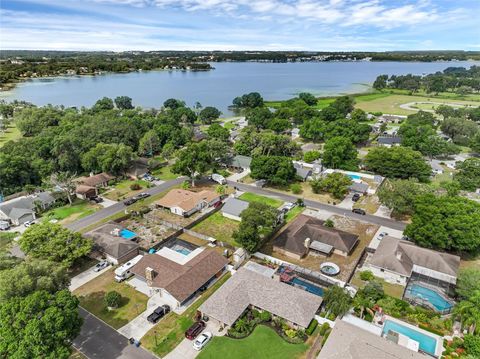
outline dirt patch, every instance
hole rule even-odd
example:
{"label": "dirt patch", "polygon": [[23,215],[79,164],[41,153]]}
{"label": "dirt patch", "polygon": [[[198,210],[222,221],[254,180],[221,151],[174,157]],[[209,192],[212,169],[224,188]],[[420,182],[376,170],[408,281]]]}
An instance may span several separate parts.
{"label": "dirt patch", "polygon": [[145,217],[141,218],[131,218],[121,222],[120,224],[124,227],[134,232],[138,235],[138,243],[143,249],[148,249],[160,242],[175,232],[175,229],[166,226],[158,222],[159,221],[149,219],[149,217]]}

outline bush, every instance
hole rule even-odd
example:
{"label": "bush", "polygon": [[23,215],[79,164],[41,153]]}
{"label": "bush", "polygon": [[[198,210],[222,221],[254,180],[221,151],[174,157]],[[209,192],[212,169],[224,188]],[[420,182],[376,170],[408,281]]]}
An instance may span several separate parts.
{"label": "bush", "polygon": [[319,330],[319,334],[323,336],[327,331],[328,329],[329,331],[330,327],[328,323],[323,323]]}
{"label": "bush", "polygon": [[254,318],[259,318],[260,316],[260,312],[258,310],[254,309],[252,310],[251,311],[251,312]]}
{"label": "bush", "polygon": [[122,298],[120,294],[116,291],[111,291],[107,293],[104,298],[104,301],[107,306],[107,307],[114,308],[118,308],[119,304],[120,306],[121,298]]}
{"label": "bush", "polygon": [[304,157],[304,161],[308,163],[310,163],[320,158],[320,152],[315,150],[311,150],[313,151],[309,151],[305,152]]}
{"label": "bush", "polygon": [[480,357],[480,336],[475,336],[471,334],[467,334],[464,338],[464,346],[468,354],[474,357]]}
{"label": "bush", "polygon": [[432,328],[428,325],[420,323],[418,326],[419,328],[427,331],[437,335],[442,336],[444,335],[443,331],[442,331]]}
{"label": "bush", "polygon": [[267,322],[271,320],[272,316],[270,312],[266,311],[264,311],[260,313],[260,318],[263,322]]}
{"label": "bush", "polygon": [[331,219],[327,219],[324,223],[324,226],[330,228],[334,228],[335,224],[334,223]]}
{"label": "bush", "polygon": [[285,330],[285,333],[288,337],[293,339],[294,338],[297,336],[297,331],[293,329],[290,328],[290,329]]}
{"label": "bush", "polygon": [[134,183],[130,185],[130,189],[133,190],[138,190],[142,189],[142,186],[141,185],[137,183]]}
{"label": "bush", "polygon": [[290,185],[290,189],[294,194],[298,194],[302,193],[303,189],[302,191],[302,187],[301,185],[297,183],[294,183]]}
{"label": "bush", "polygon": [[306,334],[308,335],[312,335],[312,334],[318,325],[318,321],[314,319],[310,322],[310,323],[306,330]]}
{"label": "bush", "polygon": [[368,270],[360,272],[360,279],[363,281],[370,281],[374,279],[375,278],[372,272]]}
{"label": "bush", "polygon": [[331,332],[332,331],[328,331],[325,335],[322,340],[321,345],[323,347],[327,340]]}

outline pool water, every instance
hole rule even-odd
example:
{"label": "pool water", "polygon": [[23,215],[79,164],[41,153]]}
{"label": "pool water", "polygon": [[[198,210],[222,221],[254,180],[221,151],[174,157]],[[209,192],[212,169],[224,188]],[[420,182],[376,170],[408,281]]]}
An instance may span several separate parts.
{"label": "pool water", "polygon": [[192,252],[191,251],[185,248],[180,248],[182,249],[176,249],[175,251],[184,255],[188,255]]}
{"label": "pool water", "polygon": [[296,277],[292,279],[291,283],[295,284],[296,285],[304,287],[306,291],[316,295],[319,296],[323,296],[324,293],[323,288],[317,286],[303,280],[297,277]]}
{"label": "pool water", "polygon": [[133,232],[127,229],[122,229],[119,234],[123,238],[129,240],[136,237],[137,236],[136,233]]}
{"label": "pool water", "polygon": [[409,327],[405,326],[393,321],[386,320],[383,329],[383,334],[387,334],[390,330],[406,336],[413,340],[417,341],[419,344],[419,349],[423,351],[432,355],[435,355],[437,343],[436,339],[428,335],[422,333]]}
{"label": "pool water", "polygon": [[353,180],[360,180],[361,178],[361,176],[352,174],[347,175]]}
{"label": "pool water", "polygon": [[442,297],[441,295],[434,290],[427,288],[417,284],[412,284],[414,285],[409,286],[407,290],[411,295],[428,301],[438,310],[441,311],[448,309],[450,309],[453,305]]}

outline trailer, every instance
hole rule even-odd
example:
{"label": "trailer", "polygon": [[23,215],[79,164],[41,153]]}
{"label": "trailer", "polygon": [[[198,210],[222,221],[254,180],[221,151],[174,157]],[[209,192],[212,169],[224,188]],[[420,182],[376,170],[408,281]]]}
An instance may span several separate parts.
{"label": "trailer", "polygon": [[216,182],[220,184],[221,185],[223,185],[227,183],[225,177],[219,174],[214,173],[214,174],[211,175],[211,179]]}
{"label": "trailer", "polygon": [[133,272],[131,272],[131,269],[141,260],[143,256],[142,255],[138,255],[126,263],[119,267],[114,271],[115,275],[115,279],[117,282],[121,282],[133,276]]}

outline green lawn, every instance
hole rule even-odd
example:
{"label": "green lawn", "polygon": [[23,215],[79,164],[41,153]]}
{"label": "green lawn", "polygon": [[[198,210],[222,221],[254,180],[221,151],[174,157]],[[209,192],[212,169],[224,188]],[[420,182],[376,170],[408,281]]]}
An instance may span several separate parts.
{"label": "green lawn", "polygon": [[238,246],[232,236],[234,232],[238,229],[240,222],[224,217],[220,211],[218,211],[193,227],[192,230],[199,233],[210,236],[220,241],[229,243],[234,246]]}
{"label": "green lawn", "polygon": [[277,208],[283,203],[282,201],[277,199],[263,196],[248,192],[246,192],[239,197],[239,199],[249,202],[260,202],[271,206]]}
{"label": "green lawn", "polygon": [[[380,282],[383,286],[385,293],[386,294],[393,297],[401,299],[405,288],[404,286],[396,284],[392,284],[385,281],[381,278],[375,277],[375,281],[376,281]],[[367,283],[367,281],[364,281],[360,279],[360,273],[358,270],[354,275],[350,282],[353,285],[358,288],[363,288]]]}
{"label": "green lawn", "polygon": [[259,359],[290,359],[297,358],[309,349],[307,344],[292,344],[288,343],[283,339],[272,329],[263,325],[258,325],[250,336],[244,339],[235,339],[224,337],[214,337],[212,341],[202,351],[197,359],[221,359],[225,358],[234,359],[248,359],[252,358]]}
{"label": "green lawn", "polygon": [[[146,310],[147,306],[148,297],[144,294],[136,290],[132,287],[125,283],[117,283],[114,279],[114,273],[113,268],[98,277],[80,287],[73,292],[80,300],[80,305],[85,309],[98,317],[116,329],[122,327],[136,317],[141,313]],[[106,293],[114,290],[119,292],[122,297],[121,306],[117,309],[109,311],[105,305],[103,300]]]}
{"label": "green lawn", "polygon": [[170,180],[175,179],[180,176],[180,175],[172,173],[171,170],[171,166],[164,166],[166,167],[162,167],[153,171],[152,172],[153,175],[161,180],[165,181],[169,181]]}
{"label": "green lawn", "polygon": [[66,224],[78,219],[82,218],[91,214],[98,210],[102,206],[90,204],[88,201],[77,200],[71,205],[67,205],[49,210],[42,215],[42,218],[47,221],[54,219],[61,221],[62,224]]}
{"label": "green lawn", "polygon": [[289,211],[285,217],[286,224],[296,218],[299,214],[303,212],[304,208],[305,207],[296,206],[291,210]]}
{"label": "green lawn", "polygon": [[17,233],[9,232],[0,232],[0,253],[6,252],[14,238],[18,235]]}
{"label": "green lawn", "polygon": [[16,126],[12,125],[9,125],[5,132],[0,132],[0,148],[7,142],[11,140],[16,140],[22,137],[22,136],[20,132]]}
{"label": "green lawn", "polygon": [[184,338],[184,333],[194,322],[194,317],[199,306],[213,294],[231,275],[229,273],[225,275],[211,287],[206,291],[181,315],[171,312],[141,338],[142,347],[143,346],[152,351],[159,356],[163,357],[175,348]]}
{"label": "green lawn", "polygon": [[[121,200],[134,195],[145,190],[147,188],[151,187],[152,185],[151,183],[143,180],[122,180],[113,185],[113,189],[108,191],[103,194],[103,196],[109,199],[116,201]],[[135,184],[142,186],[139,190],[133,190],[129,187]]]}

